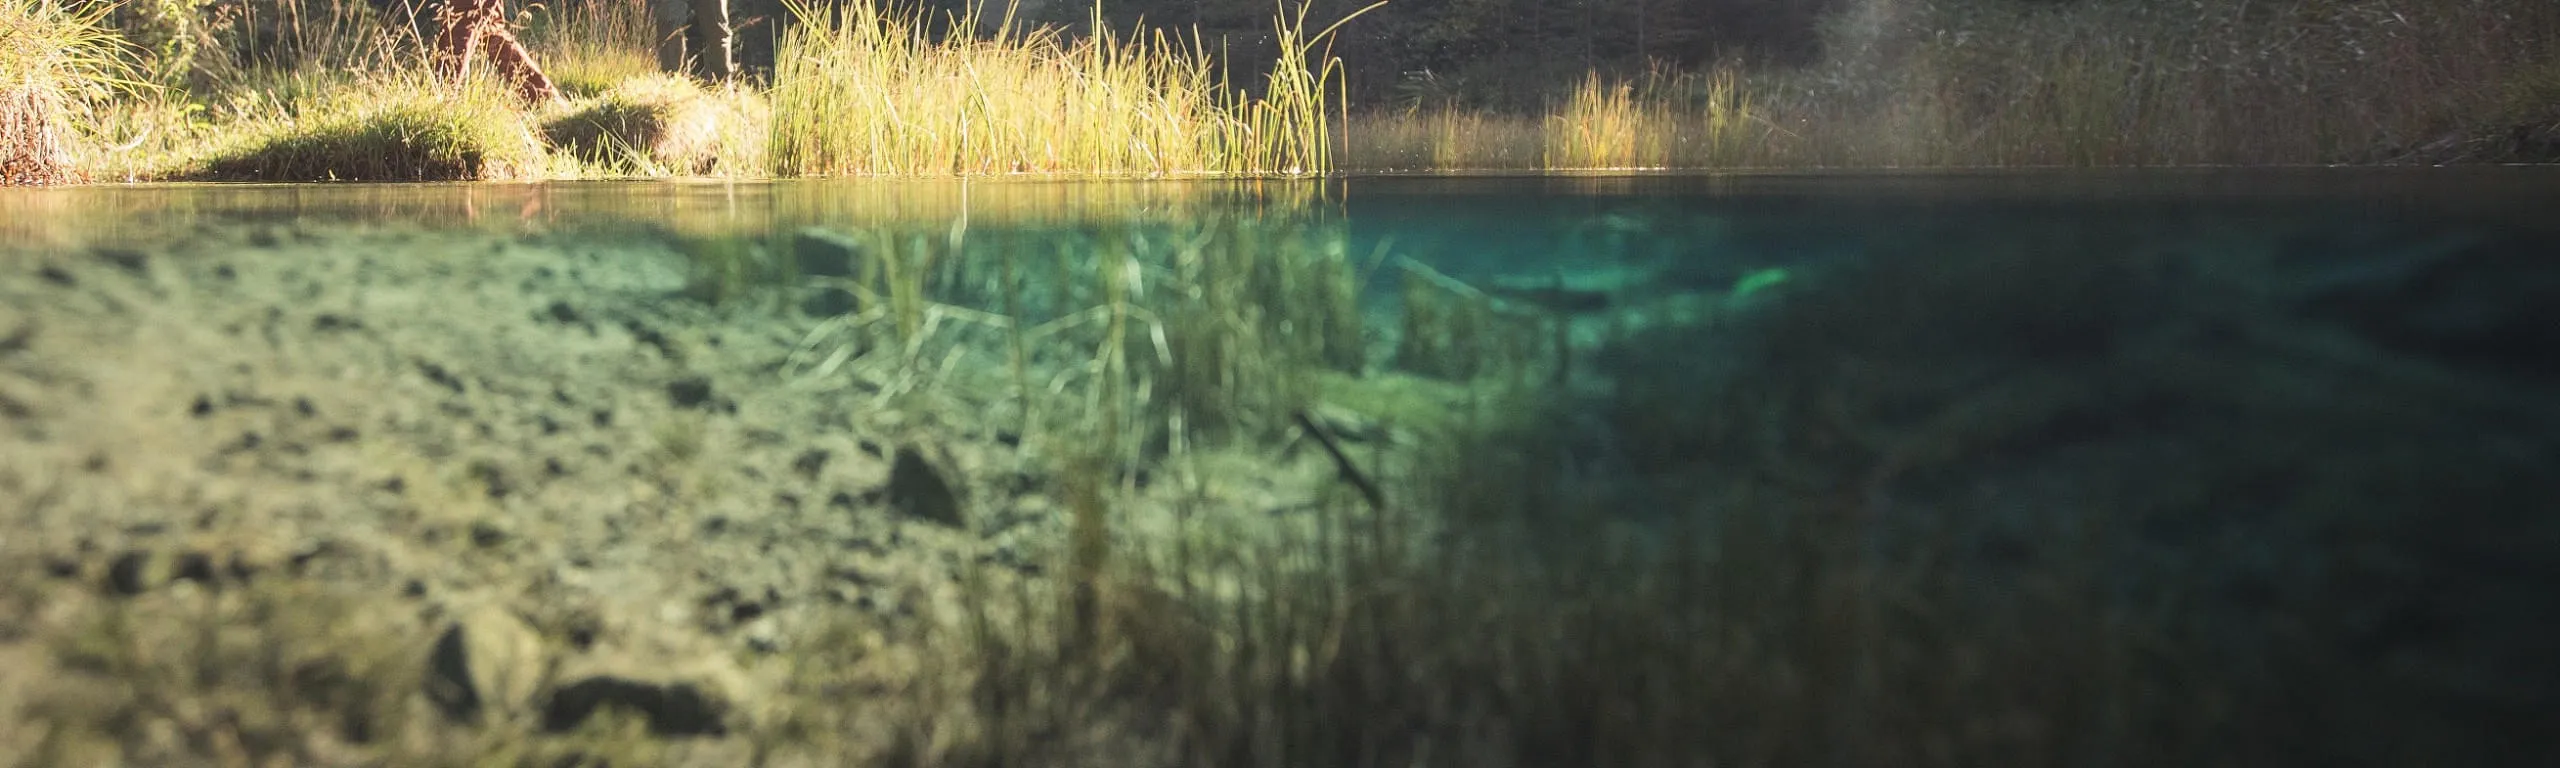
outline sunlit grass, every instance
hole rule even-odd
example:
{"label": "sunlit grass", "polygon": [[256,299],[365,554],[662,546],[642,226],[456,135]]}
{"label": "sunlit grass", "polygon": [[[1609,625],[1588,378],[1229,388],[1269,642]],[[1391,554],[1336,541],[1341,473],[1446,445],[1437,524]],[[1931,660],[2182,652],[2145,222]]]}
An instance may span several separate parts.
{"label": "sunlit grass", "polygon": [[554,150],[574,158],[583,168],[581,176],[756,176],[764,173],[765,101],[750,89],[735,83],[706,87],[676,74],[646,74],[627,78],[594,97],[577,100],[557,110],[542,123],[543,137]]}
{"label": "sunlit grass", "polygon": [[1519,170],[1540,168],[1543,135],[1538,119],[1476,109],[1448,107],[1428,110],[1416,108],[1393,113],[1354,116],[1349,138],[1350,151],[1343,165],[1364,170]]}
{"label": "sunlit grass", "polygon": [[[988,39],[934,35],[934,22],[921,11],[870,0],[856,0],[827,13],[799,5],[792,11],[809,21],[784,34],[772,85],[772,168],[781,175],[927,176],[1032,173],[1127,175],[1313,173],[1329,169],[1326,87],[1335,65],[1309,61],[1314,38],[1303,35],[1303,13],[1278,25],[1284,48],[1265,98],[1248,102],[1223,83],[1207,50],[1160,32],[1122,38],[1097,20],[1090,35],[1071,39],[1055,28],[1020,29],[1008,17]],[[950,29],[979,29],[982,20],[973,15],[944,20]]]}
{"label": "sunlit grass", "polygon": [[1636,97],[1633,83],[1614,81],[1593,72],[1573,90],[1557,113],[1547,117],[1544,138],[1544,166],[1553,169],[1623,169],[1664,167],[1669,159],[1667,138],[1674,126],[1670,112],[1657,103]]}
{"label": "sunlit grass", "polygon": [[1580,170],[1749,167],[1770,162],[1771,134],[1738,69],[1719,68],[1700,73],[1655,72],[1634,80],[1616,80],[1592,72],[1548,115],[1528,116],[1450,105],[1363,116],[1351,137],[1351,167],[1375,170]]}
{"label": "sunlit grass", "polygon": [[2560,6],[2460,0],[2388,12],[2378,3],[2318,3],[2243,11],[2217,5],[2184,12],[2156,4],[2069,4],[2053,7],[1957,0],[1905,7],[1863,6],[1833,19],[1826,32],[1828,60],[1797,66],[1744,62],[1627,77],[1602,69],[1573,82],[1524,85],[1558,93],[1547,112],[1484,113],[1488,123],[1535,121],[1541,148],[1534,162],[1521,163],[1502,153],[1434,151],[1442,127],[1475,120],[1467,103],[1364,114],[1348,166],[1380,170],[1899,167],[2090,167],[2437,162],[2502,158],[2528,162],[2560,157],[2560,121],[2547,83],[2560,54]]}
{"label": "sunlit grass", "polygon": [[478,78],[458,84],[439,82],[420,74],[347,76],[324,84],[307,94],[275,100],[233,129],[228,146],[211,152],[201,173],[217,179],[288,181],[399,181],[525,178],[553,175],[552,160],[532,130],[528,116],[502,87]]}
{"label": "sunlit grass", "polygon": [[524,37],[549,76],[570,97],[599,96],[629,81],[659,73],[653,50],[652,24],[643,0],[608,0],[578,5],[547,7],[530,23]]}
{"label": "sunlit grass", "polygon": [[86,115],[91,104],[118,91],[138,90],[131,80],[138,51],[104,24],[109,6],[74,7],[60,0],[0,0],[0,183],[55,183],[78,179],[75,150],[82,139],[79,118]]}

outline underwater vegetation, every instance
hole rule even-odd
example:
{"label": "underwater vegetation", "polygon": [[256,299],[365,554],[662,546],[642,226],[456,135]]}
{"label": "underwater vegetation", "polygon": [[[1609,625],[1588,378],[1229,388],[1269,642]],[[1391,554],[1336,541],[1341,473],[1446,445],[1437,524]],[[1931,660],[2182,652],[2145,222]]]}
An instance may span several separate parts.
{"label": "underwater vegetation", "polygon": [[[1662,264],[1712,253],[1630,247],[1630,274],[1681,273],[1679,285],[1571,274],[1456,277],[1387,246],[1357,248],[1331,210],[1267,199],[1207,210],[1120,186],[1081,199],[1103,222],[995,210],[939,186],[760,201],[791,216],[661,215],[656,183],[607,216],[647,225],[469,236],[382,225],[456,205],[381,189],[354,236],[271,215],[234,232],[172,213],[179,247],[60,246],[0,262],[0,506],[34,529],[0,557],[0,670],[38,670],[0,694],[0,761],[42,765],[172,762],[512,765],[2281,765],[2530,764],[2549,751],[2554,613],[2540,594],[2560,531],[2539,509],[2560,458],[2550,264],[2540,243],[2471,233],[2399,239],[2323,229],[2171,239],[2183,226],[2027,222],[1991,234],[1883,220],[1852,254],[1784,263]],[[458,198],[516,223],[551,191]],[[1600,221],[1593,242],[1647,225]]]}
{"label": "underwater vegetation", "polygon": [[[2536,511],[2558,459],[2547,263],[2530,239],[2309,228],[2208,234],[2072,220],[2000,228],[1896,225],[1848,256],[1700,268],[1678,249],[1616,265],[1679,279],[1462,279],[1391,247],[1355,247],[1338,213],[1279,200],[1189,207],[1115,187],[1081,220],[936,198],[920,186],[890,198],[772,200],[797,214],[742,231],[677,220],[447,240],[276,224],[185,259],[112,248],[39,253],[0,278],[0,451],[0,493],[31,530],[0,566],[0,670],[39,670],[0,691],[0,756],[31,765],[272,760],[309,764],[596,765],[2282,765],[2529,764],[2547,752],[2555,617],[2539,594],[2560,529]],[[161,349],[207,362],[89,392]],[[88,452],[141,435],[197,442],[157,451]],[[234,373],[261,354],[284,361],[263,381]],[[413,237],[434,247],[418,259],[379,255]],[[911,216],[856,215],[894,198]]]}
{"label": "underwater vegetation", "polygon": [[[1959,231],[1909,237],[1852,261],[1742,272],[1699,317],[1622,323],[1600,340],[1561,336],[1562,313],[1608,312],[1611,305],[1480,288],[1387,254],[1346,261],[1319,223],[1243,218],[1203,228],[1101,230],[1051,259],[974,266],[958,232],[886,239],[831,252],[907,260],[853,273],[857,324],[917,364],[957,368],[912,341],[962,301],[991,315],[947,326],[983,329],[1017,381],[1092,376],[1037,408],[1099,413],[1038,428],[1085,443],[1063,478],[1073,523],[1051,552],[1058,577],[966,581],[974,614],[951,631],[971,726],[930,719],[904,726],[895,765],[1487,765],[1491,764],[2390,765],[2443,758],[2506,765],[2549,748],[2529,727],[2554,682],[2530,649],[2560,628],[2560,616],[2533,609],[2515,537],[2550,543],[2551,525],[2520,516],[2549,480],[2560,417],[2519,364],[2551,350],[2513,294],[2487,316],[2508,318],[2414,346],[2377,317],[2421,317],[2436,298],[2375,291],[2418,274],[2548,280],[2517,243],[2402,244],[2419,264],[2385,278],[2309,254],[2330,244],[2265,240],[2217,252],[2138,246],[2139,236],[2065,223],[1976,240]],[[1293,527],[1250,531],[1208,513],[1232,467],[1215,450],[1261,444],[1305,455],[1334,480]],[[1399,321],[1346,324],[1341,288],[1365,274],[1401,279]],[[917,273],[945,279],[908,293],[879,282]],[[1174,528],[1147,538],[1125,531],[1166,512]],[[1072,277],[1011,295],[1054,263]],[[1004,342],[1022,316],[1056,319]],[[973,228],[965,241],[1006,243],[1006,235]]]}

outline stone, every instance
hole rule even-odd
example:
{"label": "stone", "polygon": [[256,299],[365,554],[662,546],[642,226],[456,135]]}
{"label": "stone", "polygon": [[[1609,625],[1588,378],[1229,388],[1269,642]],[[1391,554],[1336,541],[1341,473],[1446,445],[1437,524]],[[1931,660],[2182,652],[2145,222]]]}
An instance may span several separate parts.
{"label": "stone", "polygon": [[607,707],[625,708],[645,716],[651,734],[661,736],[722,735],[726,733],[719,707],[697,687],[683,682],[653,683],[612,676],[595,676],[581,679],[555,691],[544,708],[543,725],[546,730],[557,732],[572,730],[600,709]]}
{"label": "stone", "polygon": [[822,286],[813,291],[801,301],[800,308],[803,314],[815,318],[832,317],[856,313],[860,308],[859,297],[851,290],[838,286]]}
{"label": "stone", "polygon": [[2560,304],[2548,300],[2560,287],[2560,266],[2532,242],[2484,238],[2431,243],[2397,249],[2389,257],[2332,265],[2309,281],[2310,314],[2345,325],[2385,348],[2466,368],[2545,379],[2560,377]]}
{"label": "stone", "polygon": [[804,227],[793,234],[793,252],[801,273],[810,276],[849,277],[856,273],[856,265],[862,256],[863,246],[859,241],[849,236],[819,227]]}
{"label": "stone", "polygon": [[707,377],[699,376],[688,376],[669,383],[667,389],[670,400],[677,408],[704,408],[711,402],[713,394],[713,385]]}
{"label": "stone", "polygon": [[123,552],[111,562],[106,573],[106,587],[111,594],[122,596],[138,595],[165,580],[152,572],[153,559],[150,552],[138,550]]}
{"label": "stone", "polygon": [[747,726],[750,718],[744,707],[749,696],[743,674],[732,665],[714,657],[687,661],[611,654],[584,658],[562,672],[559,683],[543,701],[541,727],[548,732],[572,731],[603,709],[615,708],[644,717],[650,734],[661,737],[721,736]]}
{"label": "stone", "polygon": [[465,611],[437,640],[430,651],[425,693],[446,715],[459,722],[482,724],[511,721],[531,711],[547,669],[546,653],[539,635],[519,617],[495,605],[483,605]]}
{"label": "stone", "polygon": [[896,450],[888,485],[888,500],[892,508],[905,515],[957,528],[967,526],[960,487],[954,480],[953,464],[947,454],[917,445],[903,445]]}

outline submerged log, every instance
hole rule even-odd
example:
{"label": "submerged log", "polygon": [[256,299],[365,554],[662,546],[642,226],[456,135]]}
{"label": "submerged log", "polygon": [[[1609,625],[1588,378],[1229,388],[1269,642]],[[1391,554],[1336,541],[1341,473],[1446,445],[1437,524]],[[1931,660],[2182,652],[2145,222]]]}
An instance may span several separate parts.
{"label": "submerged log", "polygon": [[437,14],[439,30],[434,50],[437,69],[442,75],[458,80],[467,76],[472,62],[485,53],[498,75],[527,100],[542,102],[561,98],[556,85],[542,71],[533,57],[514,36],[499,0],[447,0]]}

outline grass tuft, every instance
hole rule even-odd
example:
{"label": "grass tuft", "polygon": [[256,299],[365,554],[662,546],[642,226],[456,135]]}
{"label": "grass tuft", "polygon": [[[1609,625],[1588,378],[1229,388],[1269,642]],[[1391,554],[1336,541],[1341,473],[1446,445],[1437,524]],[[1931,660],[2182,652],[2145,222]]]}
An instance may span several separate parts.
{"label": "grass tuft", "polygon": [[615,0],[608,2],[560,5],[538,9],[525,30],[524,40],[564,95],[574,98],[601,96],[630,82],[660,73],[653,55],[653,29],[643,0]]}
{"label": "grass tuft", "polygon": [[937,31],[986,28],[973,11],[936,25],[923,10],[870,0],[856,0],[828,12],[796,3],[792,11],[807,22],[787,32],[780,43],[772,89],[772,166],[781,175],[941,176],[1034,173],[1110,175],[1305,174],[1330,170],[1325,88],[1336,68],[1329,61],[1310,71],[1309,54],[1332,30],[1306,37],[1303,11],[1277,25],[1286,47],[1264,100],[1246,100],[1227,87],[1206,49],[1161,33],[1123,38],[1100,23],[1098,5],[1092,34],[1071,39],[1057,28],[1017,29],[1008,17],[988,39]]}
{"label": "grass tuft", "polygon": [[670,74],[649,74],[626,79],[594,98],[575,103],[564,113],[546,120],[541,129],[547,143],[584,163],[591,174],[654,176],[752,176],[763,172],[764,111],[761,99],[733,84],[706,89],[687,78]]}
{"label": "grass tuft", "polygon": [[275,105],[270,116],[246,129],[234,147],[216,152],[202,173],[212,179],[279,181],[413,181],[506,179],[542,176],[551,163],[524,116],[498,84],[478,80],[448,85],[417,76],[370,76],[324,85],[306,96],[290,97]]}
{"label": "grass tuft", "polygon": [[1634,84],[1607,79],[1593,72],[1572,92],[1558,113],[1548,118],[1544,158],[1545,166],[1556,169],[1612,169],[1657,168],[1666,164],[1668,156],[1665,138],[1670,132],[1671,119],[1666,110],[1651,100],[1637,98]]}
{"label": "grass tuft", "polygon": [[50,184],[78,180],[75,146],[83,139],[77,126],[91,104],[118,91],[133,89],[136,84],[129,79],[137,60],[135,49],[104,23],[110,6],[73,7],[60,0],[0,0],[0,184]]}

